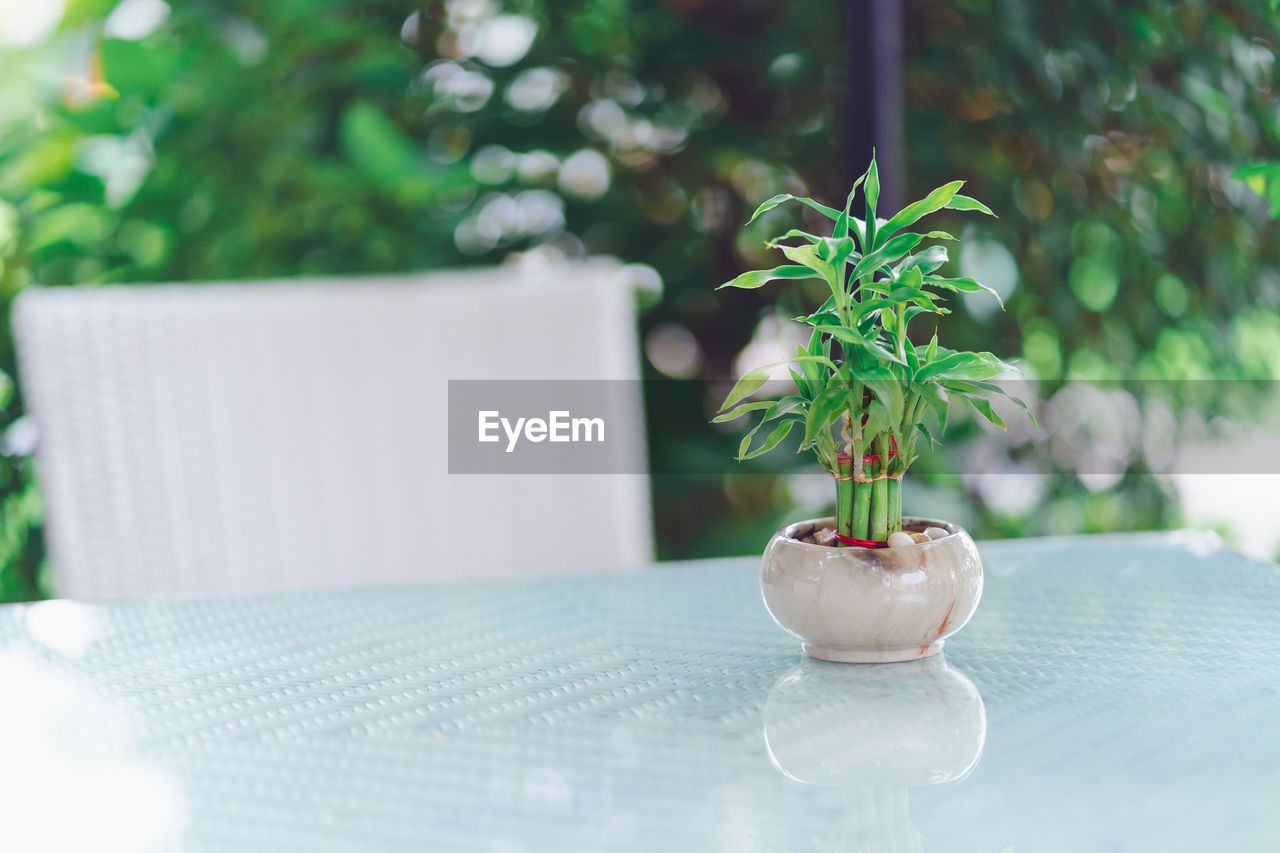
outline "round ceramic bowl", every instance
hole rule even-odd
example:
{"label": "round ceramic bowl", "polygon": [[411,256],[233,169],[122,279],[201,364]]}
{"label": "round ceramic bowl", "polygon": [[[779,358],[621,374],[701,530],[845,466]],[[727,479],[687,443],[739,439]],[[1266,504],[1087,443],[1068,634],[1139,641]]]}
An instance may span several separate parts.
{"label": "round ceramic bowl", "polygon": [[838,662],[894,662],[924,658],[942,651],[944,640],[966,624],[977,607],[983,584],[981,560],[973,540],[961,527],[935,519],[904,518],[904,531],[921,531],[927,527],[938,527],[948,531],[948,536],[908,546],[878,549],[824,546],[802,542],[798,538],[817,528],[834,527],[834,518],[800,521],[776,532],[764,552],[761,580],[764,602],[775,622],[801,641],[808,656]]}

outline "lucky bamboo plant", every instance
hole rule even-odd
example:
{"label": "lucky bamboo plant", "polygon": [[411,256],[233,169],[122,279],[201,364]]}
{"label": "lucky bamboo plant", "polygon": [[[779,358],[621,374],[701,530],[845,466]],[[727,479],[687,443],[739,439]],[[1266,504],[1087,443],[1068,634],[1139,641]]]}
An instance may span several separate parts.
{"label": "lucky bamboo plant", "polygon": [[[875,547],[902,528],[901,484],[903,475],[919,455],[920,440],[936,443],[924,421],[930,409],[945,429],[950,402],[960,399],[1002,430],[1005,425],[990,403],[992,395],[1010,396],[989,380],[1013,368],[988,352],[958,352],[939,345],[936,330],[927,344],[915,344],[907,334],[910,322],[920,316],[936,317],[950,312],[941,303],[941,292],[996,292],[970,277],[945,277],[937,273],[949,258],[946,246],[926,241],[957,239],[943,231],[914,232],[905,230],[927,215],[945,209],[994,214],[985,205],[958,192],[964,181],[949,182],[885,220],[877,218],[879,181],[875,158],[854,185],[842,211],[785,193],[761,203],[747,224],[784,202],[800,202],[832,221],[829,237],[793,229],[767,242],[792,262],[769,270],[749,271],[720,286],[753,289],[775,280],[822,279],[831,294],[815,312],[795,319],[812,328],[808,344],[799,346],[794,359],[751,369],[734,385],[714,421],[723,422],[759,411],[761,419],[741,441],[738,459],[750,459],[774,449],[796,428],[804,431],[799,450],[812,449],[836,484],[836,530],[841,544]],[[749,400],[782,364],[789,365],[795,391],[775,400]],[[860,187],[865,201],[865,219],[856,218],[850,210]],[[763,442],[752,448],[753,437],[766,424],[775,424]]]}

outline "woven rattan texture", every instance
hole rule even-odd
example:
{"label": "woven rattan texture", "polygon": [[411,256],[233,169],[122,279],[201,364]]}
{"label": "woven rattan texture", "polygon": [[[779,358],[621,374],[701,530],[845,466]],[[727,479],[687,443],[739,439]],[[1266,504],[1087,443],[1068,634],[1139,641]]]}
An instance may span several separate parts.
{"label": "woven rattan texture", "polygon": [[109,837],[135,844],[111,849],[206,851],[913,851],[1276,850],[1280,836],[1280,572],[1187,534],[985,543],[986,592],[977,616],[934,663],[855,667],[806,661],[760,606],[755,560],[673,565],[640,572],[85,605],[56,602],[0,609],[0,688],[6,761],[0,768],[0,836],[18,834],[32,851]]}
{"label": "woven rattan texture", "polygon": [[[360,583],[416,581],[448,577],[632,567],[651,559],[647,482],[643,476],[534,475],[504,478],[452,475],[447,401],[450,380],[637,380],[634,294],[619,263],[597,261],[562,266],[493,268],[333,280],[27,289],[15,304],[14,325],[26,398],[40,432],[38,473],[48,504],[49,543],[60,596],[95,600],[159,594],[241,592]],[[643,423],[639,385],[620,381],[609,435]],[[498,520],[505,535],[521,545],[521,561],[484,560],[475,544],[492,541]],[[517,317],[503,330],[501,347],[483,346],[475,317]],[[646,471],[642,434],[615,452],[634,456],[632,471]],[[573,529],[580,545],[568,555],[547,529]]]}

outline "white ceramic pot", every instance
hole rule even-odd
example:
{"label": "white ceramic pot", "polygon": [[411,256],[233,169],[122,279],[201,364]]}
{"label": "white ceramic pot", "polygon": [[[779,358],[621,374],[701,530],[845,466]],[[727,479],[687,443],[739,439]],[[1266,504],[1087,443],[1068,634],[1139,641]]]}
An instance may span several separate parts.
{"label": "white ceramic pot", "polygon": [[965,625],[977,607],[983,584],[981,560],[973,540],[961,527],[934,519],[903,518],[905,531],[936,527],[949,531],[945,537],[903,547],[876,549],[824,546],[802,542],[797,538],[816,528],[834,527],[834,518],[798,522],[776,532],[765,550],[760,581],[765,604],[777,624],[802,641],[805,653],[814,658],[842,662],[897,662],[925,657],[941,652],[944,640]]}

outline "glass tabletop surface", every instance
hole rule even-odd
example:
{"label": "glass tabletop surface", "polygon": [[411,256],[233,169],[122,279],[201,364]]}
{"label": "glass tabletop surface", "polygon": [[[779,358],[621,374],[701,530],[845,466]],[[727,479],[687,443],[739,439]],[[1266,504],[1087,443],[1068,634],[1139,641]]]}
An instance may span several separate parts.
{"label": "glass tabletop surface", "polygon": [[13,850],[228,851],[986,851],[1272,851],[1280,849],[1280,569],[1235,554],[1197,533],[983,542],[986,584],[979,612],[936,658],[903,664],[853,665],[812,661],[769,618],[760,601],[756,558],[665,565],[632,572],[95,604],[58,601],[0,607],[0,847]]}

